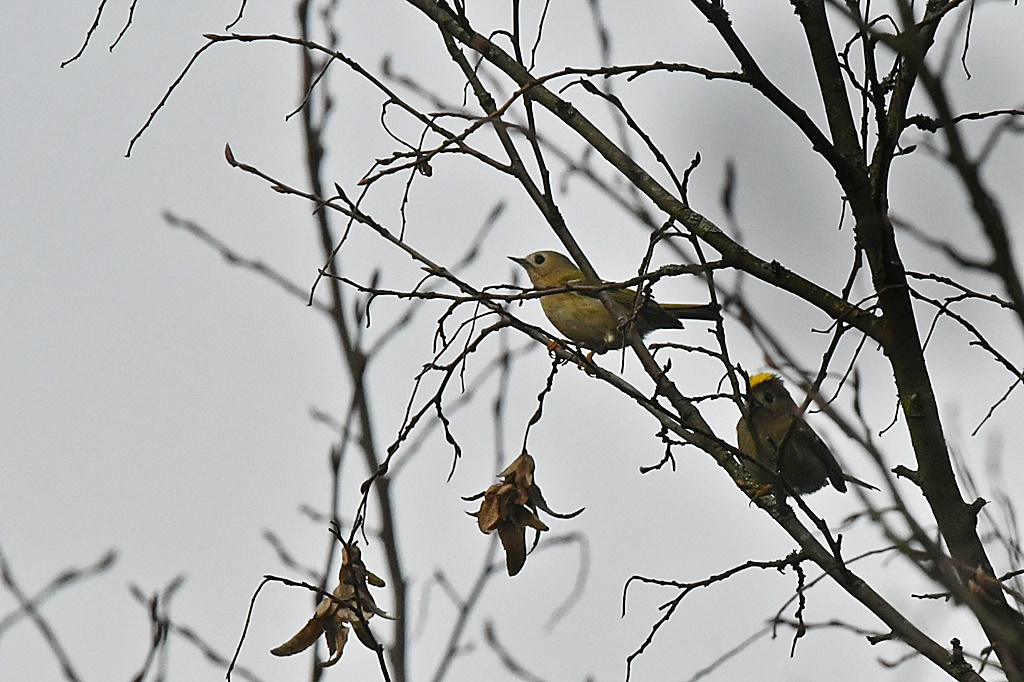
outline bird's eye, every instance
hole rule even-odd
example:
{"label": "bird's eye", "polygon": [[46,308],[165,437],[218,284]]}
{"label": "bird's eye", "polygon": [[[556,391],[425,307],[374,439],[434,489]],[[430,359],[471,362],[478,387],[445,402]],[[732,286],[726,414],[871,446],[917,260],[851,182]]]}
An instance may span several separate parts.
{"label": "bird's eye", "polygon": [[533,259],[534,264],[537,265],[542,265],[545,261],[545,256],[542,254],[536,254]]}
{"label": "bird's eye", "polygon": [[774,397],[772,393],[765,393],[763,397],[763,399],[764,403],[769,404],[773,403],[774,401]]}

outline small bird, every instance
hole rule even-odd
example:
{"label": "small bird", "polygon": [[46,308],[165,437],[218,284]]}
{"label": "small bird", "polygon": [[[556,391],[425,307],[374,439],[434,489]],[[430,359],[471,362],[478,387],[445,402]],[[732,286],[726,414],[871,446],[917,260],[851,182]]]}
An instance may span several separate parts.
{"label": "small bird", "polygon": [[[736,425],[738,449],[766,468],[753,467],[755,478],[769,486],[777,481],[779,474],[793,491],[801,495],[815,492],[829,483],[838,491],[845,493],[849,482],[877,491],[876,487],[845,474],[829,448],[802,416],[797,415],[798,407],[778,375],[770,373],[761,373],[750,377],[747,407],[750,423],[742,416]],[[774,486],[774,492],[782,497],[785,492],[780,486]],[[784,443],[784,451],[780,454],[779,449]]]}
{"label": "small bird", "polygon": [[[624,345],[624,338],[617,319],[610,313],[596,294],[577,292],[564,292],[541,297],[542,308],[550,321],[562,335],[581,346],[599,354]],[[572,260],[560,253],[546,250],[532,253],[524,258],[508,257],[524,268],[532,283],[538,289],[585,284],[587,278]],[[659,304],[648,298],[632,323],[641,337],[656,329],[681,328],[680,319],[715,320],[719,314],[717,306],[710,304]],[[612,289],[612,298],[629,312],[633,309],[637,294],[633,289]]]}

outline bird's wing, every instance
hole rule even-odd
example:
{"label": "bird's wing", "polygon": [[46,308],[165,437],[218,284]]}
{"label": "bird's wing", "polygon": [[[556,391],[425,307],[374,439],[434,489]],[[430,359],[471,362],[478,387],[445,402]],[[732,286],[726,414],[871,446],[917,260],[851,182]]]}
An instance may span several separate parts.
{"label": "bird's wing", "polygon": [[791,440],[807,443],[819,461],[824,465],[828,479],[836,489],[842,492],[846,492],[847,488],[843,471],[829,448],[811,426],[802,419],[798,419],[794,427],[795,431]]}

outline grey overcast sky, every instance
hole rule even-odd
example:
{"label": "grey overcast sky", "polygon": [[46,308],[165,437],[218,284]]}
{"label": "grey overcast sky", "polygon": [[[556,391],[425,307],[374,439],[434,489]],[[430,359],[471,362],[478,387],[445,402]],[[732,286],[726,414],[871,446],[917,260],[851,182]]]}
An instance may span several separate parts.
{"label": "grey overcast sky", "polygon": [[[76,53],[96,12],[95,2],[7,3],[0,12],[0,383],[0,546],[22,588],[32,594],[66,567],[88,564],[112,547],[120,554],[115,569],[60,593],[42,609],[84,680],[127,680],[142,664],[150,636],[146,612],[128,593],[132,583],[151,593],[184,574],[171,614],[229,656],[240,634],[251,595],[263,574],[289,575],[261,534],[270,528],[305,565],[320,565],[329,535],[299,508],[326,509],[329,490],[327,454],[338,434],[309,416],[312,408],[340,418],[349,394],[331,330],[318,313],[263,279],[230,267],[208,247],[161,220],[163,210],[194,220],[247,256],[262,259],[305,288],[321,264],[308,205],[228,166],[222,150],[296,185],[305,185],[298,121],[285,118],[299,103],[296,50],[280,45],[220,45],[206,52],[126,159],[127,145],[208,32],[220,32],[238,11],[238,2],[138,3],[131,27],[111,53],[130,3],[112,0],[84,56],[61,70],[58,65]],[[494,581],[468,631],[472,651],[458,660],[449,680],[508,679],[482,641],[482,622],[493,619],[504,643],[545,680],[618,680],[669,593],[637,588],[620,618],[622,584],[632,573],[695,581],[746,560],[781,558],[794,548],[700,452],[682,454],[678,472],[638,473],[662,455],[653,424],[580,373],[564,369],[531,443],[549,504],[562,512],[586,506],[584,515],[552,525],[588,537],[589,579],[582,599],[551,632],[542,625],[571,591],[581,560],[572,546],[541,547],[519,577]],[[691,186],[693,205],[716,220],[724,164],[733,159],[739,172],[737,208],[750,248],[838,289],[844,276],[824,254],[848,247],[833,177],[791,127],[740,85],[654,76],[615,87],[682,169],[697,150],[705,159]],[[484,490],[498,470],[488,415],[493,383],[473,409],[453,420],[467,453],[448,483],[451,450],[437,434],[399,480],[397,494],[413,602],[413,680],[431,676],[455,610],[438,591],[423,592],[430,575],[440,568],[463,591],[487,549],[459,497]],[[414,186],[409,205],[409,240],[442,263],[453,260],[498,200],[509,205],[466,277],[480,286],[512,281],[507,254],[522,255],[558,242],[511,183],[459,159]],[[635,667],[637,680],[685,680],[753,632],[792,594],[795,577],[755,574],[694,594]],[[965,455],[1010,490],[1024,486],[1019,391],[977,437],[968,435],[1009,382],[960,336],[943,328],[929,353],[940,395]],[[790,634],[761,640],[712,679],[939,679],[938,673],[917,662],[884,673],[874,658],[896,659],[904,650],[834,630],[804,638],[790,659]],[[458,97],[457,74],[439,49],[436,33],[402,3],[342,1],[336,21],[344,51],[374,70],[387,53],[396,71],[413,74]],[[604,3],[618,62],[688,61],[728,70],[733,64],[705,22],[683,2]],[[1022,8],[990,1],[979,6],[970,58],[972,79],[954,78],[959,106],[981,110],[1024,103]],[[395,145],[379,128],[380,97],[339,68],[330,81],[337,113],[328,132],[328,176],[349,187]],[[647,235],[580,181],[562,197],[563,211],[605,277],[628,278],[646,249]],[[748,0],[728,3],[740,32],[784,88],[820,117],[789,8]],[[893,213],[955,237],[969,251],[982,247],[956,188],[922,151],[894,181]],[[269,655],[311,615],[306,593],[272,585],[258,601],[240,662],[267,680],[304,679],[309,660]],[[419,366],[429,359],[433,320],[441,309],[429,309],[374,370],[380,440],[393,439]],[[539,58],[544,69],[600,63],[585,3],[554,3]],[[24,619],[0,635],[0,680],[57,680],[61,671],[33,625]],[[514,457],[549,363],[539,347],[524,356],[512,379],[503,446]],[[420,277],[412,264],[360,232],[342,255],[349,274],[364,281],[381,265],[384,285],[406,286]],[[1021,138],[1008,138],[989,175],[1014,226],[1023,215]],[[826,346],[824,317],[757,290],[769,314],[790,317],[811,362]],[[249,2],[237,32],[294,34],[291,4]],[[224,673],[181,639],[171,642],[171,680],[221,679]],[[873,618],[824,584],[811,601],[809,620],[842,617],[875,629]],[[909,615],[929,624],[937,640],[974,636],[942,607],[903,600]],[[917,575],[879,560],[870,566],[879,587],[900,595],[931,589]],[[354,643],[328,679],[378,679],[373,655]],[[865,380],[885,399],[867,408],[878,431],[893,412],[891,382],[877,358]],[[815,507],[836,521],[857,510],[855,499],[822,492]],[[378,214],[397,226],[401,183],[370,198]],[[343,511],[351,516],[364,471],[353,462],[343,472]],[[1020,356],[1020,331],[982,317],[987,332]],[[657,289],[663,301],[701,295],[699,284],[673,281]],[[718,375],[709,365],[693,370],[693,393],[713,393]],[[736,335],[740,360],[751,372],[764,369],[758,349]],[[724,405],[709,412],[711,424],[730,436],[737,414]],[[401,310],[382,300],[375,304],[373,335]],[[891,453],[907,452],[899,424],[880,441]],[[850,552],[876,547],[879,539],[850,532]],[[380,547],[370,539],[366,564],[383,571]],[[910,246],[918,270],[942,261]],[[15,608],[13,598],[0,589],[0,619]],[[526,306],[522,316],[544,326],[539,306]],[[867,462],[845,460],[850,470],[868,477]],[[705,332],[695,325],[681,334],[696,344]],[[575,93],[605,122],[605,109]]]}

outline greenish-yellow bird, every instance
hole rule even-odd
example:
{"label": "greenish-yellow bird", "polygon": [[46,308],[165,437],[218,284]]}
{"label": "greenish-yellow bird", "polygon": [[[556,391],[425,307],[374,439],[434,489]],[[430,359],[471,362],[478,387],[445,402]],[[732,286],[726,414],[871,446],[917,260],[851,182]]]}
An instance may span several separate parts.
{"label": "greenish-yellow bird", "polygon": [[[541,297],[541,305],[547,317],[557,330],[567,338],[583,347],[598,353],[623,346],[624,338],[617,319],[610,313],[596,294],[580,292],[562,292]],[[535,287],[539,289],[585,284],[586,276],[566,255],[553,251],[537,251],[523,258],[508,257],[523,267]],[[656,329],[682,328],[681,319],[715,320],[718,315],[718,307],[711,304],[659,304],[648,297],[632,323],[641,337]],[[611,289],[611,296],[630,313],[636,301],[637,292],[632,289]]]}
{"label": "greenish-yellow bird", "polygon": [[[737,424],[737,448],[763,466],[751,468],[758,481],[768,485],[776,484],[778,475],[797,493],[802,495],[815,492],[829,483],[839,492],[847,492],[847,481],[877,491],[874,486],[845,474],[830,449],[798,412],[799,408],[789,393],[780,377],[771,373],[761,373],[750,377],[746,403],[749,419],[741,417]],[[785,491],[774,485],[774,491],[781,496]]]}

